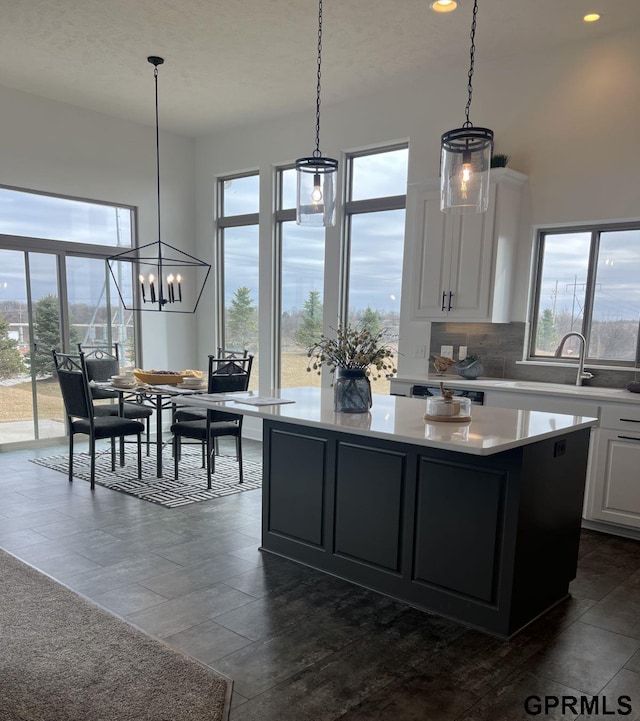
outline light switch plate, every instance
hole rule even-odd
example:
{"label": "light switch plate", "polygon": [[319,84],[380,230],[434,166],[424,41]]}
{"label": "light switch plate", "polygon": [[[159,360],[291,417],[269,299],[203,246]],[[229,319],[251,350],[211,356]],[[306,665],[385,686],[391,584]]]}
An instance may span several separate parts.
{"label": "light switch plate", "polygon": [[465,359],[467,355],[467,346],[461,346],[463,345],[459,346],[459,350],[458,359],[461,360]]}
{"label": "light switch plate", "polygon": [[440,355],[448,358],[453,359],[453,346],[451,345],[442,345],[441,347],[441,351]]}

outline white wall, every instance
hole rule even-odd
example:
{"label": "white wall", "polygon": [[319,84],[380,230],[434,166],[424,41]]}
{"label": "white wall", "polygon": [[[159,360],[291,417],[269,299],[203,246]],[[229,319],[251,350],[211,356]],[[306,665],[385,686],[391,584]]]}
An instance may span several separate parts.
{"label": "white wall", "polygon": [[[513,303],[512,318],[522,320],[525,314],[532,225],[640,217],[640,184],[637,179],[640,132],[636,121],[640,114],[640,33],[635,31],[541,55],[510,59],[502,63],[484,63],[478,47],[471,119],[496,131],[496,151],[511,154],[511,167],[530,176],[531,205],[519,254],[517,287],[521,290]],[[138,206],[140,243],[155,241],[155,152],[153,126],[144,126],[1,87],[2,131],[0,138],[0,184]],[[192,249],[198,257],[213,260],[213,201],[215,176],[258,167],[264,182],[261,203],[261,307],[268,310],[271,298],[271,177],[273,167],[310,153],[314,145],[314,111],[255,125],[248,124],[195,141],[161,131],[162,209],[163,239],[187,250]],[[454,68],[431,67],[399,80],[395,88],[333,106],[322,104],[321,148],[326,155],[337,157],[344,151],[410,139],[409,184],[438,176],[440,133],[462,123],[466,93],[466,66]],[[209,283],[195,319],[189,315],[143,313],[145,365],[173,368],[201,366],[214,345],[213,282]],[[335,318],[339,230],[327,232],[326,317]],[[419,342],[428,342],[429,323],[412,323],[408,316],[408,284],[404,283],[401,317],[401,345],[406,352]],[[422,371],[424,364],[407,354],[400,359],[402,371]],[[411,263],[414,235],[408,227],[406,265]],[[261,347],[268,345],[270,327],[262,322]],[[263,353],[261,377],[268,379],[268,356]]]}
{"label": "white wall", "polygon": [[[138,210],[138,225],[141,244],[157,241],[156,199],[155,134],[153,126],[144,126],[0,87],[0,105],[2,112],[0,143],[0,184],[41,191],[136,206]],[[161,131],[160,149],[161,155],[162,229],[163,240],[192,251],[195,247],[194,140]],[[142,313],[144,363],[150,367],[175,369],[193,366],[195,357],[195,319],[192,315],[149,313]]]}
{"label": "white wall", "polygon": [[[471,118],[475,125],[492,127],[496,136],[496,151],[511,155],[510,167],[530,175],[530,208],[525,209],[518,263],[517,294],[512,303],[512,319],[521,320],[525,318],[532,225],[633,218],[640,216],[640,186],[637,176],[640,136],[637,123],[640,112],[640,87],[636,80],[640,73],[640,33],[634,31],[536,56],[510,58],[502,63],[482,63],[482,47],[478,47]],[[466,68],[434,67],[403,79],[394,89],[331,106],[322,104],[321,150],[328,156],[339,157],[341,152],[409,138],[410,144],[409,184],[435,178],[439,171],[439,137],[444,131],[462,124],[466,99]],[[314,144],[314,115],[309,112],[254,126],[248,125],[196,140],[197,224],[198,254],[211,257],[213,242],[212,203],[215,176],[259,167],[265,185],[261,200],[261,283],[261,308],[269,308],[270,291],[268,267],[271,251],[270,220],[271,168],[310,153]],[[426,361],[410,358],[415,344],[428,342],[429,324],[411,322],[408,313],[408,282],[403,287],[400,367],[404,373],[424,371]],[[337,231],[328,231],[327,244],[331,259],[327,269],[326,302],[331,302],[337,267]],[[201,357],[211,348],[214,327],[211,313],[198,315]],[[411,266],[413,234],[408,226],[405,269]],[[266,373],[268,358],[262,357],[261,378]],[[210,285],[205,305],[211,305],[213,289]],[[263,329],[261,344],[268,336],[268,329]],[[260,317],[265,326],[268,313]]]}

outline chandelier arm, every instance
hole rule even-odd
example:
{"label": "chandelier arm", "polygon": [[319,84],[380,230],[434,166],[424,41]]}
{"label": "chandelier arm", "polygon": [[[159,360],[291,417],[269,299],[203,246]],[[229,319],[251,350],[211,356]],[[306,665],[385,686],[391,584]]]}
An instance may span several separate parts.
{"label": "chandelier arm", "polygon": [[475,56],[475,44],[476,22],[478,8],[478,4],[477,0],[474,0],[473,15],[470,36],[471,41],[470,52],[470,67],[468,73],[468,98],[465,110],[466,120],[463,127],[472,127],[472,124],[469,118],[473,89],[472,84],[472,80],[474,72]]}

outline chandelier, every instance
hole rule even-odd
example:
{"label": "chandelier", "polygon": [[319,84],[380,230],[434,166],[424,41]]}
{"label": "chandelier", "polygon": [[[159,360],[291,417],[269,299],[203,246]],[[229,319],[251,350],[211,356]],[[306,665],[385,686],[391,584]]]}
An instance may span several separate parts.
{"label": "chandelier", "polygon": [[[124,309],[190,313],[195,312],[211,269],[211,265],[163,241],[161,233],[160,172],[158,94],[158,66],[164,63],[164,58],[151,56],[146,59],[154,66],[155,104],[156,170],[158,240],[109,257],[107,263]],[[123,267],[129,271],[123,273]]]}

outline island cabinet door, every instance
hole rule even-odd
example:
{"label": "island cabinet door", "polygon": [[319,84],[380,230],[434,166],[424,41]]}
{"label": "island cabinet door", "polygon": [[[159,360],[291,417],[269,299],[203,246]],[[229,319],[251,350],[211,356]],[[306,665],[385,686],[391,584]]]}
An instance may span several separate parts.
{"label": "island cabinet door", "polygon": [[415,475],[415,454],[409,446],[370,438],[265,421],[262,548],[300,561],[394,596],[400,592],[403,576],[408,577],[411,566],[407,553],[412,514],[408,505],[407,477]]}
{"label": "island cabinet door", "polygon": [[509,633],[509,610],[512,588],[515,526],[517,517],[519,452],[483,458],[433,451],[418,457],[415,491],[415,520],[412,544],[413,564],[410,589],[407,594],[414,602],[455,619],[463,619],[468,623],[506,637]]}
{"label": "island cabinet door", "polygon": [[304,429],[281,425],[272,426],[265,423],[263,509],[263,547],[282,553],[292,547],[303,548],[304,560],[311,561],[319,551],[323,551],[327,543],[326,516],[329,458],[331,447],[329,440]]}

